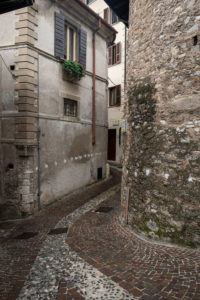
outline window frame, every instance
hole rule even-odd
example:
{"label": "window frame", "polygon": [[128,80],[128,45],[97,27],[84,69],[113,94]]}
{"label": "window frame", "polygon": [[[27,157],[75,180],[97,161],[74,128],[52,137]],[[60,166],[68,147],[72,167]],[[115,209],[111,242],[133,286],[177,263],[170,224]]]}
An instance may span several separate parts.
{"label": "window frame", "polygon": [[[77,119],[78,117],[78,101],[73,99],[67,98],[63,98],[63,113],[64,117],[68,118]],[[70,104],[70,102],[76,104],[75,108],[75,112],[74,114],[66,113],[66,110],[65,105],[68,105],[69,106]],[[68,107],[68,111],[70,111],[70,110]],[[69,103],[67,103],[68,101]]]}
{"label": "window frame", "polygon": [[[65,22],[65,55],[65,59],[75,61],[79,59],[77,49],[79,45],[78,44],[78,29],[74,26],[69,23],[70,22]],[[70,45],[71,45],[69,41],[70,41],[70,29],[74,30],[73,31],[73,59],[70,58]]]}
{"label": "window frame", "polygon": [[[117,107],[121,106],[121,85],[117,85],[117,86],[110,87],[109,90],[109,107]],[[113,91],[114,93],[114,100],[111,100],[111,97]]]}
{"label": "window frame", "polygon": [[[119,18],[113,10],[110,10],[110,24],[113,25],[117,24],[119,22]],[[114,14],[116,17],[116,22],[113,23],[112,20]]]}
{"label": "window frame", "polygon": [[108,48],[108,65],[109,67],[112,66],[116,65],[121,63],[121,42],[117,43],[109,47]]}

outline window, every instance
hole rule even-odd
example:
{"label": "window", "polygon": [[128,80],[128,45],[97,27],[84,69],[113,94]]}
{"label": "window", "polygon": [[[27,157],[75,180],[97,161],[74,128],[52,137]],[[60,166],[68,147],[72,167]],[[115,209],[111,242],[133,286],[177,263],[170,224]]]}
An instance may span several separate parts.
{"label": "window", "polygon": [[75,61],[76,59],[76,34],[77,36],[76,29],[74,27],[68,24],[66,24],[65,29],[66,38],[65,40],[66,42],[65,47],[66,51],[65,53],[65,57],[67,60],[71,60]]}
{"label": "window", "polygon": [[87,0],[87,4],[89,4],[93,2],[95,0]]}
{"label": "window", "polygon": [[68,99],[64,99],[64,116],[77,117],[77,101]]}
{"label": "window", "polygon": [[114,45],[113,45],[108,48],[108,64],[109,66],[113,65],[118,64],[121,62],[121,44],[119,43]]}
{"label": "window", "polygon": [[120,85],[110,88],[109,89],[109,105],[112,106],[120,106],[121,102],[121,86]]}
{"label": "window", "polygon": [[111,24],[114,24],[118,22],[118,17],[112,10],[111,12]]}
{"label": "window", "polygon": [[56,12],[55,15],[55,56],[56,58],[61,60],[65,59],[72,60],[77,60],[82,64],[86,66],[87,43],[87,32],[83,29],[72,19],[61,14]]}
{"label": "window", "polygon": [[114,24],[118,22],[119,20],[118,16],[109,8],[105,8],[107,9],[104,9],[104,20],[110,24]]}

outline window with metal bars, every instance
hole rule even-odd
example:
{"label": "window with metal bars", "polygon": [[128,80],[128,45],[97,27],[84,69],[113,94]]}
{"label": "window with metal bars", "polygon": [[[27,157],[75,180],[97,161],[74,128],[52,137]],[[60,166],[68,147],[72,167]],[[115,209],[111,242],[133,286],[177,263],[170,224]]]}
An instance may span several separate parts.
{"label": "window with metal bars", "polygon": [[64,99],[64,116],[77,117],[77,110],[78,104],[77,106],[77,101],[69,99]]}

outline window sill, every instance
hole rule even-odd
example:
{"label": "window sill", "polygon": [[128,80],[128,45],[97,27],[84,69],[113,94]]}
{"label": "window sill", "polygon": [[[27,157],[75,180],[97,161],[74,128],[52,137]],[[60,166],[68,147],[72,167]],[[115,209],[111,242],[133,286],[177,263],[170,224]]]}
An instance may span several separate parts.
{"label": "window sill", "polygon": [[80,121],[79,117],[66,116],[62,116],[60,119],[63,121],[74,122]]}

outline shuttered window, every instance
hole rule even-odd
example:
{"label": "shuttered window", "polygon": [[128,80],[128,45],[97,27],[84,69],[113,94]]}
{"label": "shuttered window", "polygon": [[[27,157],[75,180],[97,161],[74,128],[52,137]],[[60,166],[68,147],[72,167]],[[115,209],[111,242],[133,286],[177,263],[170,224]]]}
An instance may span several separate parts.
{"label": "shuttered window", "polygon": [[121,62],[121,43],[116,43],[118,44],[113,45],[108,48],[108,64],[109,66],[113,65],[118,64]]}
{"label": "shuttered window", "polygon": [[72,20],[70,20],[61,14],[57,13],[55,13],[55,57],[62,60],[65,59],[76,60],[80,62],[82,64],[86,66],[87,39],[87,32],[84,30],[77,24]]}
{"label": "shuttered window", "polygon": [[111,88],[109,88],[109,105],[112,106],[120,106],[121,102],[121,85],[116,86]]}
{"label": "shuttered window", "polygon": [[109,23],[109,8],[105,8],[107,9],[104,9],[104,20]]}

